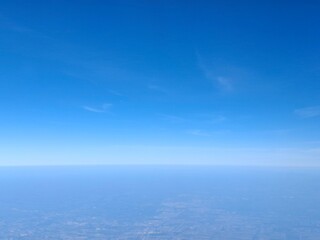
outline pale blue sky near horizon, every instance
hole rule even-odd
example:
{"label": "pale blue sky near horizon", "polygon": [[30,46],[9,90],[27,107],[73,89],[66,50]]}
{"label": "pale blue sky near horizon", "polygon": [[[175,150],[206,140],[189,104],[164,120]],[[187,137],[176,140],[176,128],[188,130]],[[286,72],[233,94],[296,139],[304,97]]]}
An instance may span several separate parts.
{"label": "pale blue sky near horizon", "polygon": [[320,166],[320,27],[320,4],[316,1],[270,1],[266,2],[244,1],[179,1],[132,1],[128,0],[112,1],[66,1],[6,0],[0,2],[0,165],[129,164],[189,164],[285,166]]}

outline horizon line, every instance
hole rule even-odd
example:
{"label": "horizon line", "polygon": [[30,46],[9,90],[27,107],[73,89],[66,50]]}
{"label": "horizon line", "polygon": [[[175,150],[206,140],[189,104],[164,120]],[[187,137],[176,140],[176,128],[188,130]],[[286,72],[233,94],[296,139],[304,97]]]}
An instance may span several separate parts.
{"label": "horizon line", "polygon": [[0,168],[14,168],[33,167],[37,168],[46,167],[144,167],[142,166],[151,167],[245,167],[268,168],[320,168],[320,165],[316,165],[308,164],[310,165],[292,164],[264,164],[266,165],[260,164],[206,164],[202,163],[176,164],[172,164],[164,163],[166,164],[155,163],[151,164],[145,163],[131,163],[133,164],[110,163],[88,164],[90,163],[81,164],[26,164],[8,165],[10,164],[2,165],[0,163]]}

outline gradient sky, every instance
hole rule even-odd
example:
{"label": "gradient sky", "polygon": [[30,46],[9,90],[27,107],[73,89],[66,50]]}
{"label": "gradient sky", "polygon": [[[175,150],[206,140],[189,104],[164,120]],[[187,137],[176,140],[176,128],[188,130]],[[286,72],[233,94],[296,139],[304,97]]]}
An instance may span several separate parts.
{"label": "gradient sky", "polygon": [[98,1],[94,0],[60,1],[23,1],[0,1],[0,165],[111,164],[198,164],[257,165],[320,165],[320,2],[284,1],[251,2],[228,1],[223,4],[219,1]]}

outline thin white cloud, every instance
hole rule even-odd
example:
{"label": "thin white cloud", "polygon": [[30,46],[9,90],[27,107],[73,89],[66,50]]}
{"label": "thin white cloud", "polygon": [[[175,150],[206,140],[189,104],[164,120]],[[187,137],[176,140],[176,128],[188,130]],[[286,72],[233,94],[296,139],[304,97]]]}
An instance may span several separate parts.
{"label": "thin white cloud", "polygon": [[125,96],[124,95],[124,94],[118,91],[109,89],[108,92],[113,95],[121,97]]}
{"label": "thin white cloud", "polygon": [[113,105],[114,104],[106,103],[104,104],[100,107],[93,107],[87,106],[83,106],[83,109],[90,112],[99,113],[104,113],[110,110],[110,109]]}
{"label": "thin white cloud", "polygon": [[164,114],[156,114],[162,117],[161,118],[167,121],[169,121],[173,123],[191,123],[212,124],[219,124],[226,121],[227,119],[226,117],[222,115],[202,114],[193,114],[193,116],[191,117],[183,117],[174,115]]}
{"label": "thin white cloud", "polygon": [[217,115],[219,116],[213,117],[209,120],[205,122],[207,122],[213,124],[221,123],[227,120],[227,119],[226,117],[222,115]]}
{"label": "thin white cloud", "polygon": [[192,135],[198,136],[202,136],[206,137],[211,136],[211,134],[205,131],[198,129],[190,129],[192,130],[187,130],[186,133]]}
{"label": "thin white cloud", "polygon": [[187,122],[190,120],[182,117],[181,117],[173,115],[163,114],[157,114],[160,116],[165,120],[175,123]]}
{"label": "thin white cloud", "polygon": [[294,131],[294,129],[287,129],[283,128],[285,129],[271,129],[267,130],[259,131],[259,133],[274,134],[281,135],[288,134]]}
{"label": "thin white cloud", "polygon": [[312,106],[314,107],[310,107],[302,108],[294,110],[294,113],[299,116],[303,118],[310,118],[320,116],[320,106]]}
{"label": "thin white cloud", "polygon": [[233,81],[229,78],[224,77],[220,76],[216,78],[216,82],[218,83],[220,87],[227,91],[233,91],[234,89]]}
{"label": "thin white cloud", "polygon": [[40,38],[48,40],[54,40],[53,38],[38,31],[34,29],[30,28],[19,22],[15,21],[15,20],[1,14],[0,15],[0,29],[5,29],[12,32],[19,34],[26,35],[37,38]]}
{"label": "thin white cloud", "polygon": [[[306,144],[315,144],[320,146],[320,141],[306,141],[302,143]],[[319,148],[320,150],[320,147]]]}
{"label": "thin white cloud", "polygon": [[0,14],[0,28],[4,28],[13,32],[22,33],[31,33],[34,31],[31,29],[21,25],[9,18]]}
{"label": "thin white cloud", "polygon": [[165,88],[162,87],[158,85],[153,84],[149,84],[148,87],[149,90],[156,91],[160,93],[167,94],[169,94],[169,91]]}
{"label": "thin white cloud", "polygon": [[232,77],[226,76],[219,74],[220,71],[218,71],[209,66],[203,60],[199,54],[197,54],[198,64],[199,67],[206,79],[217,85],[220,89],[221,90],[226,92],[230,92],[234,90],[234,81]]}

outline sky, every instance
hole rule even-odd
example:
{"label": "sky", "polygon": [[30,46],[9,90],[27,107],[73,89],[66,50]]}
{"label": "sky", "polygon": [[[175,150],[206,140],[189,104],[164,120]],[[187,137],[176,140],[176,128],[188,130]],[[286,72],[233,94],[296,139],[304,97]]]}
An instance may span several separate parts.
{"label": "sky", "polygon": [[30,1],[1,0],[0,8],[0,165],[62,165],[85,164],[174,164],[288,166],[320,166],[320,13],[320,3],[316,1],[243,1],[164,1],[122,0],[115,1],[81,0]]}

